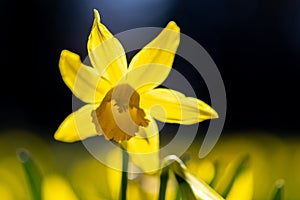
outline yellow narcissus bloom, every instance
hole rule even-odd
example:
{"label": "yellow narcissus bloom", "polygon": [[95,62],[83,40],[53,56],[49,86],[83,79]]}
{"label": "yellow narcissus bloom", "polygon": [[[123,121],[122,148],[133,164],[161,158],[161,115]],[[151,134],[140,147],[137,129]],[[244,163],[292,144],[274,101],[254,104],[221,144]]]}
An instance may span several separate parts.
{"label": "yellow narcissus bloom", "polygon": [[158,129],[154,119],[169,123],[191,124],[218,117],[217,113],[209,105],[198,99],[186,96],[180,92],[169,89],[161,88],[157,88],[167,77],[172,67],[173,62],[180,39],[180,29],[173,21],[169,22],[160,34],[135,55],[128,66],[124,49],[120,43],[100,21],[100,17],[98,11],[94,9],[94,22],[88,40],[87,46],[89,58],[92,67],[86,65],[82,63],[78,55],[67,50],[62,51],[59,63],[61,74],[64,81],[74,94],[74,95],[87,104],[71,114],[65,119],[56,132],[54,136],[56,140],[67,142],[74,142],[90,137],[103,134],[106,139],[118,142],[126,142],[128,151],[137,151],[142,153],[157,150],[159,146],[158,133]]}

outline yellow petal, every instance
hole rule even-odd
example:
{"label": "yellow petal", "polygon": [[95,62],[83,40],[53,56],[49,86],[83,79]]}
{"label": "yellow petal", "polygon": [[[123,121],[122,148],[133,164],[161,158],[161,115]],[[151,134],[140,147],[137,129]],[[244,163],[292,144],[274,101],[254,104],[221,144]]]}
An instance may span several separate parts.
{"label": "yellow petal", "polygon": [[78,200],[78,199],[73,191],[71,187],[66,180],[61,177],[57,175],[49,175],[45,177],[42,184],[42,199],[45,200]]}
{"label": "yellow petal", "polygon": [[59,127],[54,136],[55,139],[60,141],[67,142],[73,142],[97,135],[97,133],[95,125],[92,120],[93,120],[91,113],[95,109],[96,105],[87,104],[78,110],[69,115],[62,123]]}
{"label": "yellow petal", "polygon": [[75,96],[76,96],[80,99],[85,102],[90,103],[100,102],[107,92],[111,87],[110,83],[101,78],[98,72],[93,68],[87,66],[81,63],[80,57],[76,54],[66,50],[63,50],[61,53],[59,64],[60,71],[63,79],[66,84],[71,90]]}
{"label": "yellow petal", "polygon": [[126,56],[123,48],[120,43],[100,21],[100,17],[98,11],[94,9],[94,21],[89,37],[87,45],[90,60],[92,64],[98,71],[102,75],[114,85],[118,82],[121,77],[126,73],[127,69],[127,65]]}
{"label": "yellow petal", "polygon": [[150,124],[146,127],[139,127],[140,129],[136,136],[127,141],[126,145],[125,145],[128,152],[133,163],[137,165],[139,167],[145,172],[151,172],[157,170],[159,166],[159,139],[158,128],[156,122],[151,118]]}
{"label": "yellow petal", "polygon": [[172,20],[161,33],[152,41],[141,50],[138,54],[134,56],[129,66],[129,72],[127,75],[127,79],[131,85],[141,93],[148,91],[153,88],[161,84],[167,77],[171,69],[176,52],[180,39],[180,31],[179,27]]}
{"label": "yellow petal", "polygon": [[187,97],[181,93],[177,91],[166,89],[159,88],[143,94],[141,96],[141,108],[146,109],[150,109],[150,115],[156,119],[163,122],[174,123],[187,124],[191,124],[200,122],[204,120],[216,118],[219,117],[215,110],[201,100],[191,97]]}

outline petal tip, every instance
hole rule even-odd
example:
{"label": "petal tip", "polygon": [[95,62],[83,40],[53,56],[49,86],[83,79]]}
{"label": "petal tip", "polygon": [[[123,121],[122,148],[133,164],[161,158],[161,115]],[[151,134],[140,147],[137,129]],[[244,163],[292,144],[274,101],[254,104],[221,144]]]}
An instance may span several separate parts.
{"label": "petal tip", "polygon": [[54,139],[58,141],[70,143],[76,142],[76,141],[80,140],[79,138],[75,138],[65,133],[67,132],[60,130],[60,128],[55,132],[54,137]]}
{"label": "petal tip", "polygon": [[62,133],[61,135],[59,131],[56,131],[54,135],[54,139],[58,141],[63,141],[63,138]]}
{"label": "petal tip", "polygon": [[60,61],[61,61],[67,57],[68,55],[73,54],[71,52],[65,49],[61,51],[60,57]]}
{"label": "petal tip", "polygon": [[219,118],[219,114],[210,106],[204,102],[200,100],[197,100],[199,108],[201,121],[209,119],[215,119]]}
{"label": "petal tip", "polygon": [[63,59],[67,57],[68,57],[77,58],[75,59],[79,58],[79,55],[76,54],[68,50],[65,49],[61,51],[60,58]]}
{"label": "petal tip", "polygon": [[69,53],[69,51],[65,49],[64,48],[61,52],[61,56],[64,56]]}
{"label": "petal tip", "polygon": [[61,141],[61,136],[60,133],[59,135],[57,131],[54,135],[54,139],[58,141]]}
{"label": "petal tip", "polygon": [[167,25],[166,28],[169,29],[179,32],[180,30],[180,29],[174,21],[170,21]]}
{"label": "petal tip", "polygon": [[211,119],[215,119],[219,118],[219,116],[217,112],[213,109],[211,109]]}
{"label": "petal tip", "polygon": [[97,9],[93,9],[94,15],[94,17],[96,21],[100,21],[100,15]]}
{"label": "petal tip", "polygon": [[81,62],[80,59],[79,55],[68,50],[62,50],[60,56],[59,62],[58,64],[61,71],[61,73],[63,76],[65,72],[65,68],[67,68],[67,63],[71,61],[74,61]]}

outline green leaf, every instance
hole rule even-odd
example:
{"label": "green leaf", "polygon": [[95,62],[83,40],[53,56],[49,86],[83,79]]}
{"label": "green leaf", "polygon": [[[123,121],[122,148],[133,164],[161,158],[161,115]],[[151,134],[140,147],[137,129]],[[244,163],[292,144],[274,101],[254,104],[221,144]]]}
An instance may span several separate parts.
{"label": "green leaf", "polygon": [[180,188],[178,185],[178,187],[175,200],[182,200],[182,193]]}
{"label": "green leaf", "polygon": [[215,171],[215,174],[213,178],[209,184],[210,186],[214,188],[216,186],[218,178],[221,176],[220,171],[220,165],[219,160],[215,160],[213,163]]}
{"label": "green leaf", "polygon": [[283,192],[285,181],[281,179],[280,179],[276,181],[274,190],[271,200],[281,200],[285,199],[283,197]]}
{"label": "green leaf", "polygon": [[25,149],[19,149],[18,148],[17,153],[18,158],[22,165],[31,191],[33,200],[41,200],[41,192],[42,176],[40,171],[36,164],[32,158],[29,152]]}
{"label": "green leaf", "polygon": [[[182,198],[183,199],[189,199],[183,196],[188,194],[189,193],[191,193],[194,197],[195,199],[200,200],[201,199],[218,200],[223,200],[223,197],[218,194],[214,189],[210,187],[207,183],[200,179],[198,179],[189,172],[187,168],[184,164],[178,157],[174,155],[170,155],[165,158],[163,164],[164,162],[166,166],[167,165],[169,164],[169,168],[175,173],[176,178],[179,182]],[[190,199],[194,199],[191,195],[189,195]],[[180,177],[181,179],[178,178]]]}
{"label": "green leaf", "polygon": [[197,199],[194,194],[193,191],[188,183],[183,179],[180,176],[176,175],[175,176],[177,181],[179,186],[178,185],[181,197],[180,199],[183,200],[197,200]]}
{"label": "green leaf", "polygon": [[216,186],[214,187],[216,191],[224,197],[227,197],[236,179],[248,166],[250,160],[250,156],[248,155],[242,155],[230,163],[221,177],[216,180]]}

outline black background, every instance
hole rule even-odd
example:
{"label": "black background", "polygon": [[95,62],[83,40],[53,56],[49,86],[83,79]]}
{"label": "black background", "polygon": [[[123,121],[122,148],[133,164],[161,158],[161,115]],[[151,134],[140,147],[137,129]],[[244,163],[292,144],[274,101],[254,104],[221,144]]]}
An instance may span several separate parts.
{"label": "black background", "polygon": [[[217,65],[223,78],[227,94],[227,116],[225,126],[225,131],[238,130],[264,130],[284,136],[299,131],[299,114],[300,42],[300,2],[295,0],[273,0],[251,1],[225,0],[199,1],[193,0],[181,1],[177,0],[153,1],[153,5],[148,1],[138,3],[140,7],[134,6],[134,0],[90,1],[45,0],[45,1],[22,2],[6,1],[1,2],[1,83],[0,129],[18,128],[46,130],[46,134],[52,134],[63,120],[72,110],[72,94],[62,81],[58,67],[58,62],[61,50],[67,49],[77,53],[83,58],[87,55],[86,44],[93,18],[93,8],[97,8],[100,12],[103,21],[114,34],[119,32],[138,27],[149,26],[164,27],[168,21],[173,20],[180,26],[182,32],[191,37],[205,48]],[[207,97],[198,92],[198,97],[207,101]],[[179,63],[178,59],[173,66],[180,70]],[[163,8],[163,4],[169,4],[168,8]],[[191,77],[192,84],[197,77]],[[187,75],[189,71],[181,71]]]}

